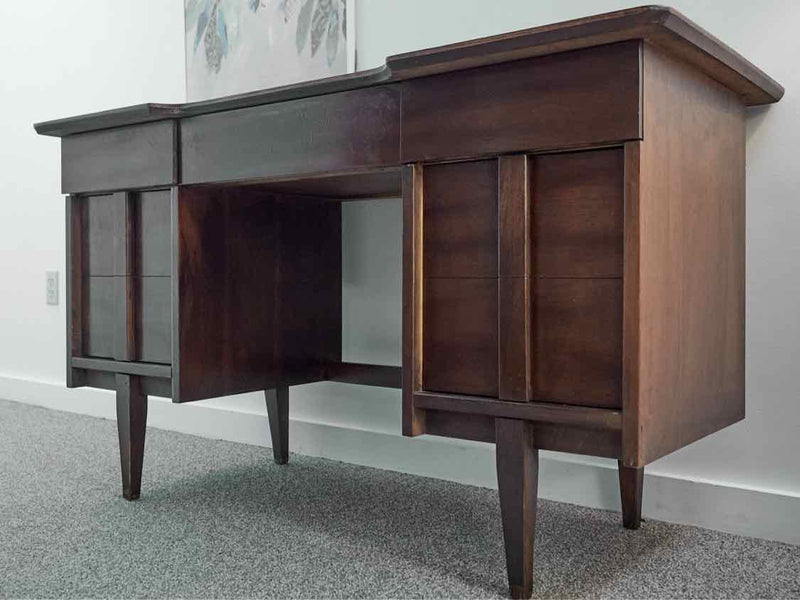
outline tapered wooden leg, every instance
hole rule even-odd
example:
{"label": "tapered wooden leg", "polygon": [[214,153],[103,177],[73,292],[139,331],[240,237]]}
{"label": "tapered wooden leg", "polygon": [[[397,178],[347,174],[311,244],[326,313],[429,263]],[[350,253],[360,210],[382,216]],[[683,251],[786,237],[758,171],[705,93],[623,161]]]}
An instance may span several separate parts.
{"label": "tapered wooden leg", "polygon": [[123,491],[124,498],[128,500],[138,499],[140,495],[147,415],[147,396],[142,392],[140,379],[136,376],[116,374],[116,405]]}
{"label": "tapered wooden leg", "polygon": [[287,464],[289,456],[289,408],[288,404],[289,390],[288,386],[283,386],[273,389],[265,390],[265,395],[270,427],[274,460],[276,464]]}
{"label": "tapered wooden leg", "polygon": [[644,467],[637,468],[624,466],[622,461],[618,461],[618,469],[621,497],[623,523],[625,528],[630,529],[639,529],[641,522],[642,501],[643,493],[643,483]]}
{"label": "tapered wooden leg", "polygon": [[538,479],[538,450],[534,447],[533,422],[512,419],[496,418],[496,455],[499,493],[505,545],[510,594],[514,599],[526,599],[531,596],[533,580],[535,525]]}

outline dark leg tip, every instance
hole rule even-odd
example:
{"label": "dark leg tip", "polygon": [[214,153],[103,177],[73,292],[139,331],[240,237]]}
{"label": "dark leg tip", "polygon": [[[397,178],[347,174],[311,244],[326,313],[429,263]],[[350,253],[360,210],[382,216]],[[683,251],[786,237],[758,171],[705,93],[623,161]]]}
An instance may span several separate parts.
{"label": "dark leg tip", "polygon": [[510,597],[514,600],[528,600],[532,595],[532,585],[524,586],[511,585],[509,589]]}
{"label": "dark leg tip", "polygon": [[623,517],[623,524],[625,529],[633,530],[637,530],[640,528],[642,520],[641,517],[627,518]]}
{"label": "dark leg tip", "polygon": [[274,460],[275,464],[280,465],[284,465],[288,463],[288,457],[276,456],[275,455]]}
{"label": "dark leg tip", "polygon": [[140,496],[140,492],[135,492],[123,491],[123,496],[126,500],[131,501],[138,500]]}

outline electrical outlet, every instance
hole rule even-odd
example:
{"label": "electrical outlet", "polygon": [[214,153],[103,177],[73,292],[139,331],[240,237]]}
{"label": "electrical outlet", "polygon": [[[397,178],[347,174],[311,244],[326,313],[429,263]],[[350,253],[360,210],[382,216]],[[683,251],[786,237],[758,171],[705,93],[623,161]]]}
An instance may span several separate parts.
{"label": "electrical outlet", "polygon": [[59,283],[58,271],[46,271],[46,301],[48,305],[58,305],[59,303],[58,283]]}

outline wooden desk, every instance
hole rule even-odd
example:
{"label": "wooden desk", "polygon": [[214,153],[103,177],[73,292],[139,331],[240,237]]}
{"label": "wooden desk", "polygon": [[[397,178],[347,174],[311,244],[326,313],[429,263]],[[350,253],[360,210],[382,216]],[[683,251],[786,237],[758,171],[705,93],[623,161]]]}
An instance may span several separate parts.
{"label": "wooden desk", "polygon": [[[275,461],[288,459],[288,387],[321,379],[402,388],[404,435],[430,434],[494,442],[511,594],[521,598],[531,595],[538,448],[618,458],[625,527],[639,527],[644,465],[744,417],[745,107],[779,101],[783,88],[740,56],[669,8],[644,7],[392,57],[382,69],[211,101],[178,105],[150,104],[37,124],[38,133],[62,137],[62,190],[67,197],[68,310],[67,385],[116,389],[124,497],[139,497],[148,395],[166,396],[180,402],[266,389]],[[341,201],[403,195],[403,368],[341,363]]]}

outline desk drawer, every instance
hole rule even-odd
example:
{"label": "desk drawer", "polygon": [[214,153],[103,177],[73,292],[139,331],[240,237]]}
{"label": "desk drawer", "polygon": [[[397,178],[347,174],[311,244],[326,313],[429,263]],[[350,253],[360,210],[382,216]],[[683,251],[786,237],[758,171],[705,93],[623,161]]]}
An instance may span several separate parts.
{"label": "desk drawer", "polygon": [[529,401],[616,408],[620,406],[622,348],[623,150],[613,148],[569,153],[513,157],[446,164],[431,164],[422,166],[421,323],[421,389],[425,391]]}
{"label": "desk drawer", "polygon": [[156,190],[139,192],[88,196],[81,198],[83,218],[83,235],[84,273],[94,276],[123,276],[130,275],[153,276],[169,276],[171,272],[171,239],[170,190]]}
{"label": "desk drawer", "polygon": [[68,202],[69,212],[68,228],[69,272],[68,276],[70,357],[102,358],[116,361],[170,364],[172,359],[172,227],[170,190],[149,190],[71,197]]}
{"label": "desk drawer", "polygon": [[161,121],[141,125],[96,131],[68,136],[62,139],[62,193],[82,193],[165,186],[177,184],[177,153],[178,126],[176,121]]}
{"label": "desk drawer", "polygon": [[428,161],[490,155],[515,151],[534,151],[602,145],[641,138],[640,45],[637,40],[421,78],[404,82],[402,110],[402,162]]}
{"label": "desk drawer", "polygon": [[83,294],[83,356],[118,360],[163,363],[171,363],[171,277],[114,276],[110,277],[89,276],[85,279]]}

